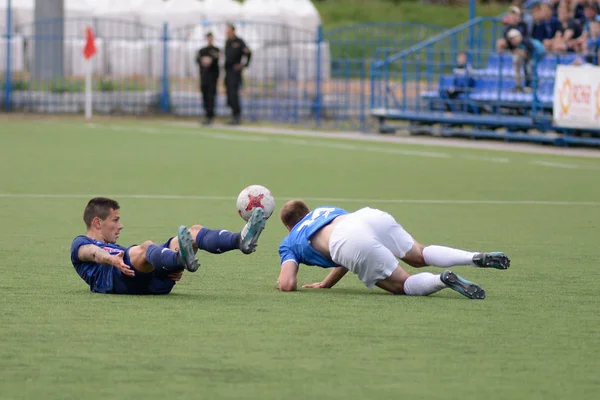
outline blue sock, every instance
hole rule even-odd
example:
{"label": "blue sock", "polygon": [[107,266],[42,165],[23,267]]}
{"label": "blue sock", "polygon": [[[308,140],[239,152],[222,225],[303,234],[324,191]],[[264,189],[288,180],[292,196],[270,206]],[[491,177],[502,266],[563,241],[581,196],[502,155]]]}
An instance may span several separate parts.
{"label": "blue sock", "polygon": [[179,261],[177,252],[172,251],[171,249],[156,245],[152,244],[154,245],[150,245],[147,251],[146,256],[147,261],[157,270],[175,271],[183,269],[183,267]]}
{"label": "blue sock", "polygon": [[213,230],[205,228],[202,228],[196,237],[196,243],[199,249],[215,254],[218,254],[233,250],[239,249],[241,233],[234,233],[224,230]]}

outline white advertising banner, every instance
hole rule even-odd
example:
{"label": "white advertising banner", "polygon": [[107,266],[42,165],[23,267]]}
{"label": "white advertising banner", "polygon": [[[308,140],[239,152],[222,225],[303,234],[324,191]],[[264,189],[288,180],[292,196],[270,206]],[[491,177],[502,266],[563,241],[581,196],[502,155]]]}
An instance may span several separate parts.
{"label": "white advertising banner", "polygon": [[559,65],[557,69],[554,89],[553,108],[553,116],[555,125],[560,127],[573,128],[581,128],[600,129],[600,68],[591,66],[567,66]]}

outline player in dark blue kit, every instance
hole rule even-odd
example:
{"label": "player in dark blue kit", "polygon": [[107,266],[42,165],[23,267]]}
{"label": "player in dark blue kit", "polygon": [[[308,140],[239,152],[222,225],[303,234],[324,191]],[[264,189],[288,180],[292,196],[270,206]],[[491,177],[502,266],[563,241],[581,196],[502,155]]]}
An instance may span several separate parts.
{"label": "player in dark blue kit", "polygon": [[267,222],[262,208],[256,208],[241,232],[233,233],[223,230],[212,230],[196,224],[189,229],[184,226],[179,227],[177,235],[159,246],[149,241],[126,248],[116,244],[123,226],[120,219],[120,206],[115,200],[99,197],[90,200],[85,209],[83,218],[87,228],[86,234],[74,238],[71,248],[71,260],[79,276],[89,285],[92,292],[111,294],[149,294],[158,295],[170,293],[176,282],[180,280],[185,269],[193,273],[200,267],[195,255],[198,249],[212,253],[219,254],[236,249],[247,255],[255,251],[258,239]]}
{"label": "player in dark blue kit", "polygon": [[290,233],[280,244],[281,269],[278,284],[280,291],[294,291],[297,287],[297,275],[299,264],[303,264],[333,269],[323,281],[303,286],[307,288],[331,288],[350,270],[369,288],[377,286],[394,294],[404,294],[414,296],[426,296],[446,288],[450,288],[471,299],[485,299],[485,291],[476,284],[467,280],[448,270],[438,275],[427,272],[411,275],[399,265],[398,258],[414,267],[436,266],[445,268],[460,265],[468,265],[483,268],[508,269],[511,261],[503,252],[477,253],[441,246],[421,246],[390,214],[371,208],[364,208],[352,213],[336,207],[319,207],[312,211],[302,200],[292,200],[283,205],[280,215],[283,223]]}

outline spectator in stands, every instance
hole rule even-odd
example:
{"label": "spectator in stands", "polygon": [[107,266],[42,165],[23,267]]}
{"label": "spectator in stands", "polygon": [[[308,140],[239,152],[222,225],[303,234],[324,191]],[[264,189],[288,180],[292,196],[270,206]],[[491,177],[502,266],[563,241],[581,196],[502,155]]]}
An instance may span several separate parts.
{"label": "spectator in stands", "polygon": [[531,38],[540,41],[546,49],[550,49],[554,38],[556,34],[561,28],[561,23],[557,18],[553,16],[553,9],[550,3],[546,2],[539,2],[534,5],[532,11],[532,15],[534,22],[531,34]]}
{"label": "spectator in stands", "polygon": [[[226,74],[225,79],[225,83],[227,91],[227,101],[232,110],[232,118],[229,124],[238,126],[241,122],[241,108],[239,98],[239,93],[242,83],[242,73],[243,69],[249,66],[251,58],[251,52],[243,40],[235,35],[235,27],[231,24],[227,24],[226,29],[226,35],[227,39],[225,49],[225,68]],[[245,58],[245,62],[241,63],[243,58]]]}
{"label": "spectator in stands", "polygon": [[[531,88],[534,71],[534,67],[545,54],[545,50],[544,46],[540,41],[533,38],[525,38],[516,28],[508,32],[507,36],[512,45],[515,49],[513,52],[513,63],[515,70],[515,92],[530,92]],[[523,85],[522,69],[524,69],[525,80]]]}
{"label": "spectator in stands", "polygon": [[527,28],[525,24],[521,19],[521,10],[516,6],[511,6],[508,13],[503,20],[504,26],[503,38],[499,39],[496,44],[496,48],[498,52],[506,50],[513,51],[514,49],[510,43],[506,35],[510,30],[515,29],[519,30],[523,36],[526,36]]}
{"label": "spectator in stands", "polygon": [[591,64],[598,65],[598,57],[600,50],[600,21],[596,20],[590,22],[589,33],[585,54],[587,58],[587,61]]}
{"label": "spectator in stands", "polygon": [[583,22],[583,33],[577,40],[574,47],[578,53],[586,53],[588,45],[588,41],[590,34],[590,26],[592,22],[598,20],[598,12],[596,7],[596,3],[589,2],[584,5],[584,11],[585,19]]}
{"label": "spectator in stands", "polygon": [[[471,74],[472,68],[468,60],[468,55],[464,52],[458,52],[456,60],[456,65],[453,71],[454,76],[452,87],[442,90],[441,89],[440,97],[451,100],[456,99],[460,94],[467,93],[474,87],[475,80],[470,76]],[[450,102],[446,102],[446,109],[449,111],[454,111],[451,106]]]}
{"label": "spectator in stands", "polygon": [[[566,6],[569,12],[571,13],[572,17],[581,22],[585,19],[584,12],[584,6],[580,0],[560,0],[559,6]],[[558,7],[556,7],[556,15],[558,18]]]}
{"label": "spectator in stands", "polygon": [[556,34],[552,42],[551,50],[555,52],[572,52],[576,51],[577,42],[583,32],[583,28],[581,22],[574,18],[566,3],[562,3],[558,10],[559,21],[561,22],[561,29]]}
{"label": "spectator in stands", "polygon": [[558,9],[560,4],[564,2],[564,0],[551,0],[551,5],[553,9],[553,15],[556,17],[558,17]]}
{"label": "spectator in stands", "polygon": [[213,45],[213,36],[210,32],[206,35],[207,45],[199,50],[196,58],[196,62],[199,66],[201,83],[200,87],[203,99],[203,104],[205,111],[205,117],[202,123],[206,125],[211,124],[214,117],[214,111],[217,89],[217,83],[219,75],[219,64],[220,50]]}

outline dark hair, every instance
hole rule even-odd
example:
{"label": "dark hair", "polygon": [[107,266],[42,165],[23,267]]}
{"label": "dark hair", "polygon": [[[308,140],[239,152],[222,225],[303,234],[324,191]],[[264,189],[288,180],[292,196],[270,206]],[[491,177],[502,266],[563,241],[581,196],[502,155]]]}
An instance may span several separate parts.
{"label": "dark hair", "polygon": [[212,32],[208,32],[206,35],[207,38],[211,38],[213,37],[213,33]]}
{"label": "dark hair", "polygon": [[87,228],[90,229],[93,219],[97,217],[104,221],[110,214],[111,210],[119,210],[120,207],[117,201],[107,198],[101,197],[97,197],[90,200],[87,205],[84,211],[83,218]]}
{"label": "dark hair", "polygon": [[227,23],[226,26],[230,28],[231,28],[231,30],[235,32],[235,30],[236,30],[234,25],[232,24],[234,23]]}
{"label": "dark hair", "polygon": [[280,217],[284,225],[288,227],[292,228],[307,215],[311,212],[308,206],[304,201],[300,200],[291,200],[284,204],[280,212]]}

